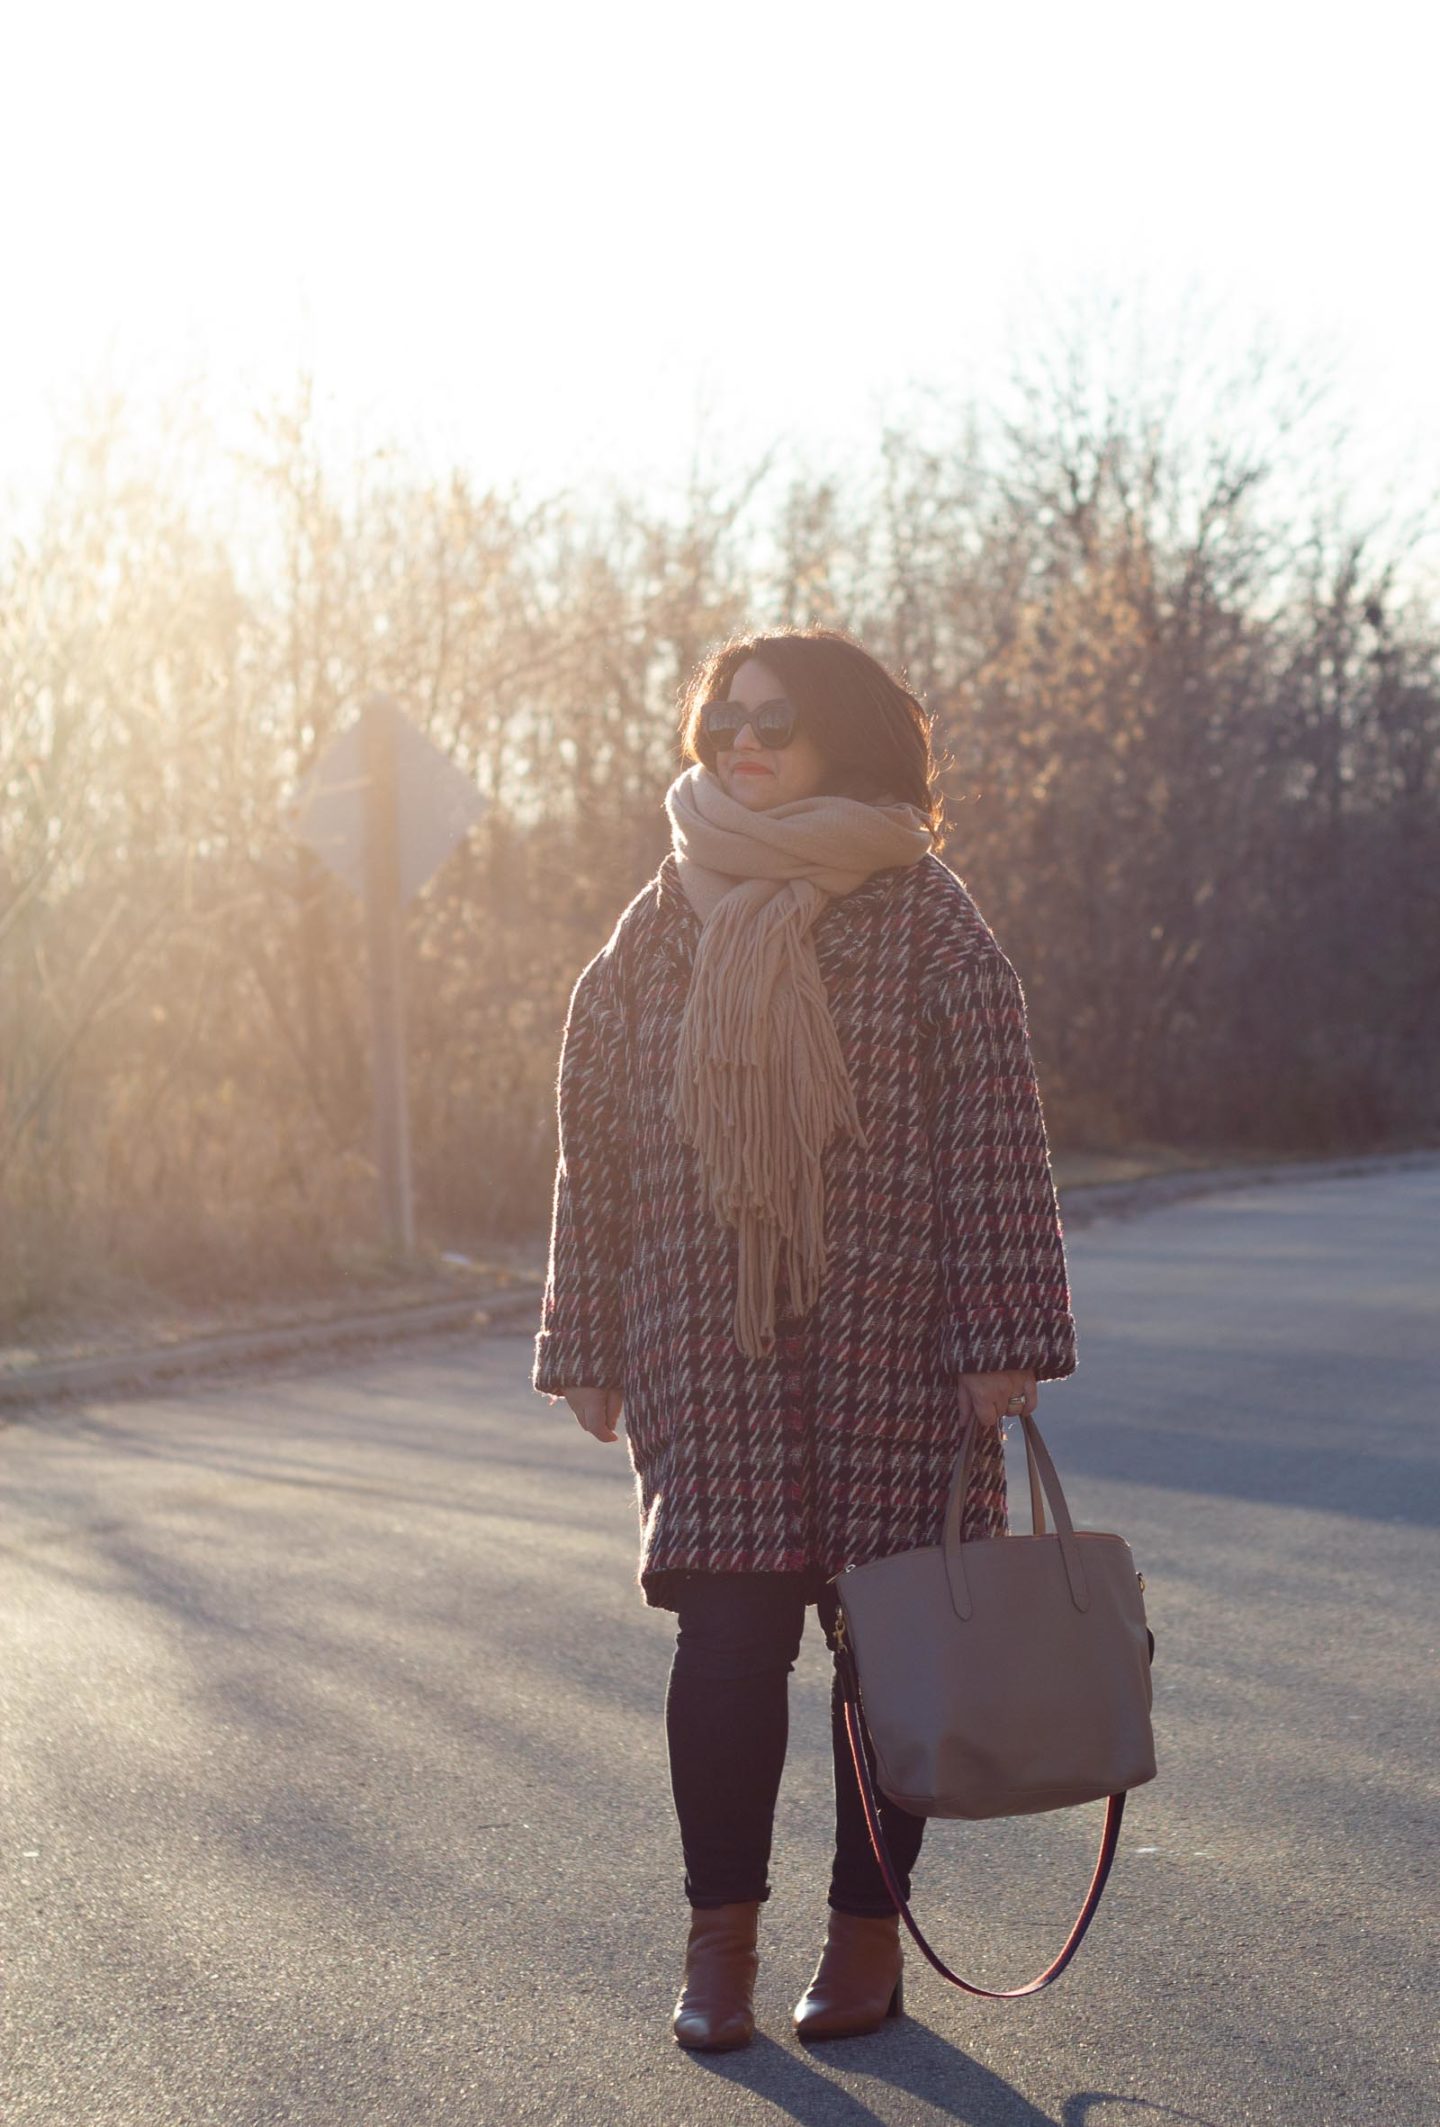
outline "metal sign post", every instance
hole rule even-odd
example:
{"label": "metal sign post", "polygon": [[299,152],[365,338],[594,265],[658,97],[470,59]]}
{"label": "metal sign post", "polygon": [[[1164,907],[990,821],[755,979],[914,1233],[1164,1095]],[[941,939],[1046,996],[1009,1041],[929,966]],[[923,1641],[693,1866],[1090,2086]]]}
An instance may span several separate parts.
{"label": "metal sign post", "polygon": [[359,720],[365,787],[364,854],[364,903],[372,1032],[374,1128],[384,1234],[388,1246],[410,1256],[414,1249],[414,1221],[407,1096],[396,787],[394,706],[386,697],[371,697]]}
{"label": "metal sign post", "polygon": [[485,810],[486,802],[472,782],[409,723],[391,697],[379,693],[366,699],[358,722],[331,744],[306,777],[288,811],[288,826],[330,870],[363,899],[371,1012],[375,1143],[384,1236],[388,1246],[408,1256],[415,1240],[406,1076],[402,942],[404,909]]}

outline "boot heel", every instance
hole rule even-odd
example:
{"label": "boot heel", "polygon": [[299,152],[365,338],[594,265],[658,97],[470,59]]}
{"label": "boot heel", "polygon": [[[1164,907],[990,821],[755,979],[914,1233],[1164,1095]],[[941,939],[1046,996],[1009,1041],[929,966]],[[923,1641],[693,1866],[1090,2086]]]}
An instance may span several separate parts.
{"label": "boot heel", "polygon": [[887,2018],[895,2018],[903,2015],[903,1974],[897,1980],[886,2013]]}

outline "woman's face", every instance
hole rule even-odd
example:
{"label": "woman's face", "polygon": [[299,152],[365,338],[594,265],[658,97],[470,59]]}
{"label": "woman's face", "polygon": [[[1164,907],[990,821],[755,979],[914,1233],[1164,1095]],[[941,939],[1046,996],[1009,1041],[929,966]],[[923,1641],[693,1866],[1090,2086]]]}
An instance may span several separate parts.
{"label": "woman's face", "polygon": [[[727,792],[752,809],[763,810],[819,793],[829,770],[825,755],[800,726],[788,747],[768,750],[761,745],[751,724],[739,728],[731,746],[716,752],[716,773]],[[773,672],[751,656],[737,669],[725,698],[753,710],[768,701],[785,697],[785,688]]]}

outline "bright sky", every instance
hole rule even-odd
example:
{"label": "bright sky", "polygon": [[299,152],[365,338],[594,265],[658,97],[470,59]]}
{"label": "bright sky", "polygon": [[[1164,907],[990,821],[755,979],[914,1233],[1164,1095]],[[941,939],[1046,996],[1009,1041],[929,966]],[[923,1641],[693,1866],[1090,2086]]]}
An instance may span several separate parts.
{"label": "bright sky", "polygon": [[1237,345],[1262,326],[1281,349],[1337,357],[1338,408],[1358,414],[1363,478],[1421,496],[1437,488],[1436,11],[1375,0],[1368,6],[983,5],[914,0],[561,6],[255,0],[244,8],[48,1],[8,15],[0,101],[8,317],[0,341],[0,484],[21,492],[44,475],[55,416],[102,372],[153,398],[200,374],[224,411],[281,389],[308,363],[336,420],[496,478],[554,486],[611,470],[628,482],[683,477],[703,415],[711,458],[790,436],[816,464],[853,454],[912,385],[995,390],[1004,360],[1076,301],[1143,296],[1161,339],[1179,301]]}

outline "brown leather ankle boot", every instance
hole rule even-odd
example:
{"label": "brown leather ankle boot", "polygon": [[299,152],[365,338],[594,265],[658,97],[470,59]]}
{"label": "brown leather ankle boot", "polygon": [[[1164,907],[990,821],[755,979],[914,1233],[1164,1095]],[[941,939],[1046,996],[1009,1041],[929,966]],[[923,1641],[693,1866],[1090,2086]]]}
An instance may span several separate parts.
{"label": "brown leather ankle boot", "polygon": [[674,2011],[673,2031],[678,2044],[695,2050],[730,2050],[750,2043],[754,2033],[753,1990],[758,1965],[757,1938],[760,1901],[755,1900],[705,1908],[693,1908],[685,1956],[684,1983]]}
{"label": "brown leather ankle boot", "polygon": [[899,1915],[859,1916],[830,1908],[825,1944],[809,1987],[794,2011],[796,2033],[808,2040],[857,2035],[876,2030],[886,2019],[903,2013],[903,1958],[899,1937]]}

